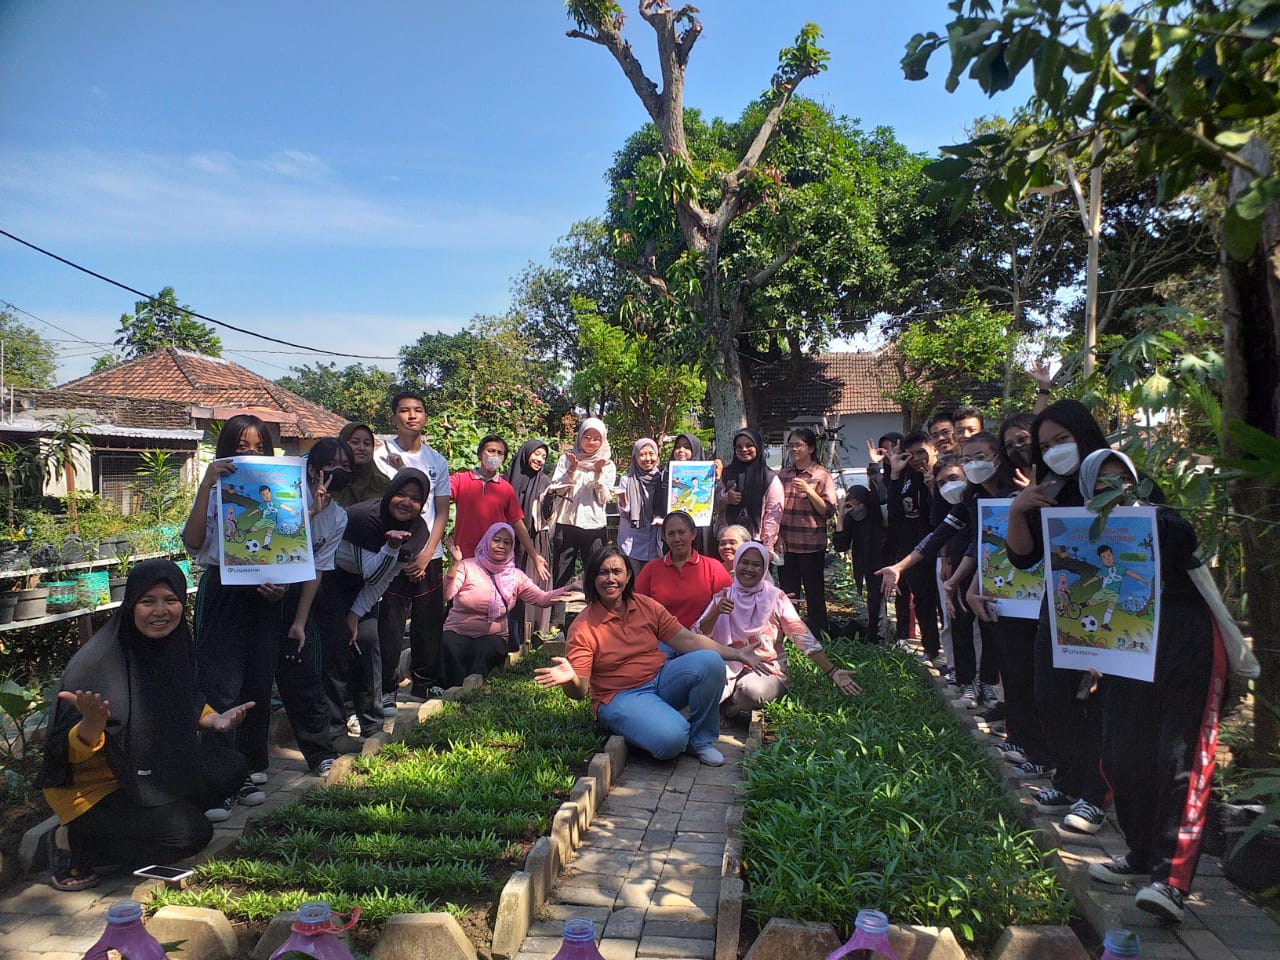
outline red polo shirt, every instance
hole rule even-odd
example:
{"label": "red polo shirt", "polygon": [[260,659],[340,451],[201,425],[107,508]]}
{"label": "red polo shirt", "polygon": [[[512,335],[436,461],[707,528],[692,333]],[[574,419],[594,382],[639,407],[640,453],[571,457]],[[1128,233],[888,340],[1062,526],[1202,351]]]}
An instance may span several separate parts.
{"label": "red polo shirt", "polygon": [[704,557],[694,550],[682,567],[676,567],[668,555],[648,562],[641,570],[636,580],[636,592],[659,601],[684,627],[696,630],[695,625],[715,594],[732,584],[732,578],[720,561]]}
{"label": "red polo shirt", "polygon": [[525,518],[512,485],[499,474],[491,478],[484,478],[476,467],[468,471],[460,471],[450,476],[450,493],[455,505],[453,538],[465,558],[474,557],[477,544],[492,524],[504,522],[514,526]]}

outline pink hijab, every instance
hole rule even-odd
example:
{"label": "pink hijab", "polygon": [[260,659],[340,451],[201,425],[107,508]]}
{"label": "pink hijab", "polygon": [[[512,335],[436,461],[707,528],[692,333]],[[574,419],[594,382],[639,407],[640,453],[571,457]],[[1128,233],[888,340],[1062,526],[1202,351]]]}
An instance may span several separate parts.
{"label": "pink hijab", "polygon": [[[592,469],[597,461],[603,461],[608,462],[611,458],[611,449],[608,439],[608,429],[605,423],[597,417],[587,417],[582,422],[578,430],[572,450],[582,468]],[[590,456],[584,452],[581,445],[581,439],[584,432],[589,429],[594,430],[600,434],[602,442],[598,450]]]}
{"label": "pink hijab", "polygon": [[747,550],[757,550],[766,564],[770,552],[764,545],[756,541],[747,541],[738,547],[734,555],[734,582],[728,589],[728,595],[734,602],[734,610],[730,613],[719,617],[712,632],[712,638],[723,645],[741,647],[749,645],[753,635],[761,633],[768,627],[778,595],[783,592],[769,580],[767,572],[755,586],[749,588],[742,585],[738,578],[738,561]]}
{"label": "pink hijab", "polygon": [[[491,525],[477,544],[474,560],[489,576],[495,589],[489,599],[488,619],[492,622],[498,621],[505,617],[514,602],[516,593],[519,588],[519,575],[515,565],[515,542],[514,529],[507,523],[499,522]],[[493,559],[490,553],[490,544],[494,536],[503,529],[512,539],[512,549],[506,561],[500,562]]]}

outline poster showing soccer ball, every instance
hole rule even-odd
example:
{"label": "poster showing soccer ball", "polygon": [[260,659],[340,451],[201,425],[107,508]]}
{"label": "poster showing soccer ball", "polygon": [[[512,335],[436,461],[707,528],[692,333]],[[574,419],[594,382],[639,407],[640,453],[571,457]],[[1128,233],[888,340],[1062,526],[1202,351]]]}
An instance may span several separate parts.
{"label": "poster showing soccer ball", "polygon": [[228,584],[283,584],[308,581],[315,578],[305,484],[305,459],[296,457],[264,457],[249,456],[231,458],[235,471],[221,477],[216,488],[216,504],[220,535],[220,567],[222,582]]}
{"label": "poster showing soccer ball", "polygon": [[999,616],[1027,619],[1038,619],[1045,588],[1043,562],[1026,571],[1016,568],[1008,557],[1006,541],[1010,498],[979,498],[978,503],[978,564],[979,594],[996,598],[996,609]]}
{"label": "poster showing soccer ball", "polygon": [[687,512],[692,516],[697,527],[710,527],[714,518],[715,467],[714,461],[673,461],[669,462],[668,512],[679,510]]}
{"label": "poster showing soccer ball", "polygon": [[1154,676],[1160,609],[1160,568],[1155,509],[1151,507],[1115,507],[1101,524],[1099,515],[1083,508],[1046,508],[1041,511],[1045,550],[1045,571],[1055,667],[1084,670],[1150,682]]}

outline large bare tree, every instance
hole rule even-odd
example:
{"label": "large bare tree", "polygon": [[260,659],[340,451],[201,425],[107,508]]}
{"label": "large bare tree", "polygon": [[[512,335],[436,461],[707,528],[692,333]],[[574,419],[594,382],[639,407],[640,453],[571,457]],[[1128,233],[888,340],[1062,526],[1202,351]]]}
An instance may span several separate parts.
{"label": "large bare tree", "polygon": [[624,16],[620,4],[611,0],[572,0],[566,5],[576,25],[567,35],[603,46],[615,58],[661,137],[662,191],[673,205],[679,229],[689,255],[681,261],[683,283],[674,283],[672,272],[658,269],[656,237],[635,237],[629,246],[634,253],[623,265],[642,279],[657,297],[683,300],[705,327],[709,398],[717,432],[717,452],[727,457],[733,431],[746,424],[746,402],[738,346],[752,293],[768,284],[795,252],[797,243],[785,242],[770,260],[726,287],[720,263],[725,235],[735,220],[767,199],[771,172],[762,166],[762,157],[777,132],[779,121],[799,82],[824,70],[828,54],[816,44],[821,35],[815,25],[806,23],[793,44],[780,52],[778,69],[771,81],[772,94],[764,116],[736,166],[719,175],[714,204],[705,202],[706,191],[697,189],[699,174],[686,142],[684,115],[685,74],[691,52],[702,31],[694,6],[675,7],[661,0],[640,0],[639,15],[655,33],[661,86],[648,76],[623,34]]}

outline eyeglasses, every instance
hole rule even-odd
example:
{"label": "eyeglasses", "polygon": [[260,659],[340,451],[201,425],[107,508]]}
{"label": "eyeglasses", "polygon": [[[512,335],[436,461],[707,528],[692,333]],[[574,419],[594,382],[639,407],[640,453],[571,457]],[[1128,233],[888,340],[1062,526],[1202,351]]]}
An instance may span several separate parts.
{"label": "eyeglasses", "polygon": [[954,435],[950,430],[945,432],[930,433],[930,435],[933,440],[937,442],[948,442],[954,440]]}
{"label": "eyeglasses", "polygon": [[809,445],[801,440],[796,442],[789,442],[787,445],[787,449],[806,449]]}

